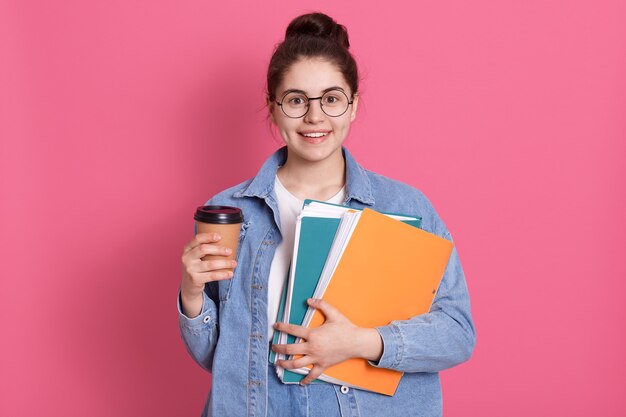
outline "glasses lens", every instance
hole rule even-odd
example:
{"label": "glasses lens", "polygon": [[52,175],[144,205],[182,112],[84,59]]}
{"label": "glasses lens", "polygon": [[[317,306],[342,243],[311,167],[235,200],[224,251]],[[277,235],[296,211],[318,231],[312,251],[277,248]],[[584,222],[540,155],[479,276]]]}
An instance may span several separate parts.
{"label": "glasses lens", "polygon": [[301,117],[307,112],[308,106],[308,101],[307,97],[303,94],[298,92],[290,92],[283,97],[282,102],[282,107],[283,111],[288,117],[297,118]]}
{"label": "glasses lens", "polygon": [[340,116],[346,112],[348,108],[349,104],[349,100],[346,94],[340,90],[330,90],[323,95],[321,100],[322,110],[328,115],[334,117]]}

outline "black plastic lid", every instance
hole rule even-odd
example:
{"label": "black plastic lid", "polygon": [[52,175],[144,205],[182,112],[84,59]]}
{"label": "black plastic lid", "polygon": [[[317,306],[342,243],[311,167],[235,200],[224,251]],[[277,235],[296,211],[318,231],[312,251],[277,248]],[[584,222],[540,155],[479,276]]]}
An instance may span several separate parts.
{"label": "black plastic lid", "polygon": [[197,208],[194,218],[197,221],[205,223],[218,224],[234,224],[243,222],[243,214],[240,208],[228,206],[217,206],[211,205],[209,206],[201,206]]}

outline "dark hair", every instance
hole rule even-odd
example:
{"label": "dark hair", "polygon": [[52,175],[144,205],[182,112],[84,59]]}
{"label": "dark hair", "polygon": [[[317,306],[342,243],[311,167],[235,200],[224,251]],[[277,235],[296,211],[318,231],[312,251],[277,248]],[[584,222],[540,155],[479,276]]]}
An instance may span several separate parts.
{"label": "dark hair", "polygon": [[299,16],[292,20],[286,30],[284,41],[277,45],[270,61],[267,76],[267,94],[270,100],[275,100],[276,90],[282,81],[285,73],[292,64],[304,58],[320,58],[325,59],[334,64],[343,75],[353,94],[357,93],[359,84],[358,71],[355,59],[349,51],[349,43],[347,29],[336,22],[330,17],[322,13],[312,13]]}

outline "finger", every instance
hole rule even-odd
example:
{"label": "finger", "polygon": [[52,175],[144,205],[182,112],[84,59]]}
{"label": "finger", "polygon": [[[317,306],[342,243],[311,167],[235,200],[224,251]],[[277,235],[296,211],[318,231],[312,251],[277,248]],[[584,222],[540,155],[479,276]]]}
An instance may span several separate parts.
{"label": "finger", "polygon": [[318,378],[323,372],[326,368],[322,367],[318,365],[314,365],[307,376],[299,383],[302,385],[306,385],[312,382]]}
{"label": "finger", "polygon": [[202,273],[196,273],[192,275],[192,278],[195,283],[199,284],[230,279],[233,277],[233,272],[226,270],[217,270],[219,271],[214,271]]}
{"label": "finger", "polygon": [[202,244],[209,243],[213,243],[221,240],[221,236],[217,233],[199,233],[186,245],[185,245],[183,253],[186,253],[198,246]]}
{"label": "finger", "polygon": [[198,261],[198,268],[199,268],[198,272],[207,272],[219,270],[223,269],[227,269],[236,267],[237,263],[236,261],[227,259],[223,260],[217,259],[213,259],[205,261]]}
{"label": "finger", "polygon": [[220,256],[228,256],[232,254],[232,250],[228,247],[220,246],[216,244],[201,244],[190,251],[183,257],[188,257],[194,259],[202,258],[207,255]]}
{"label": "finger", "polygon": [[341,313],[341,312],[329,303],[323,299],[319,299],[309,298],[307,301],[308,305],[312,307],[321,311],[324,315],[327,321],[333,321],[341,319],[345,317]]}
{"label": "finger", "polygon": [[307,328],[300,326],[284,323],[276,322],[274,328],[282,332],[290,334],[304,339],[308,339],[309,331]]}
{"label": "finger", "polygon": [[277,361],[278,365],[286,369],[296,369],[305,367],[313,364],[314,360],[308,356],[304,356],[299,358],[291,360],[281,360]]}
{"label": "finger", "polygon": [[206,273],[208,278],[208,282],[230,279],[234,276],[234,273],[228,270],[219,270],[217,271],[213,271]]}
{"label": "finger", "polygon": [[308,344],[305,342],[303,343],[277,344],[272,345],[272,350],[277,353],[288,355],[303,355],[307,353]]}
{"label": "finger", "polygon": [[184,268],[187,274],[191,275],[195,274],[208,272],[234,268],[237,266],[237,262],[233,260],[223,259],[214,259],[203,261],[200,259],[196,259],[194,260],[187,260],[187,262],[184,262]]}

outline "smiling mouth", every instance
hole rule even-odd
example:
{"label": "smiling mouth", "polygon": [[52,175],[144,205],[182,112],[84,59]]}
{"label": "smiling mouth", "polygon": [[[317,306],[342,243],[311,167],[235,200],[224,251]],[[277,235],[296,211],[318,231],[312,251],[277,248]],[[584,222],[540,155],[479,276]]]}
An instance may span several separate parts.
{"label": "smiling mouth", "polygon": [[330,131],[328,132],[312,132],[304,133],[300,132],[298,133],[305,142],[311,144],[316,145],[314,144],[319,144],[325,141],[328,136],[331,132]]}
{"label": "smiling mouth", "polygon": [[308,132],[302,133],[304,132],[299,132],[300,135],[307,138],[313,139],[317,139],[322,138],[327,136],[330,132]]}

